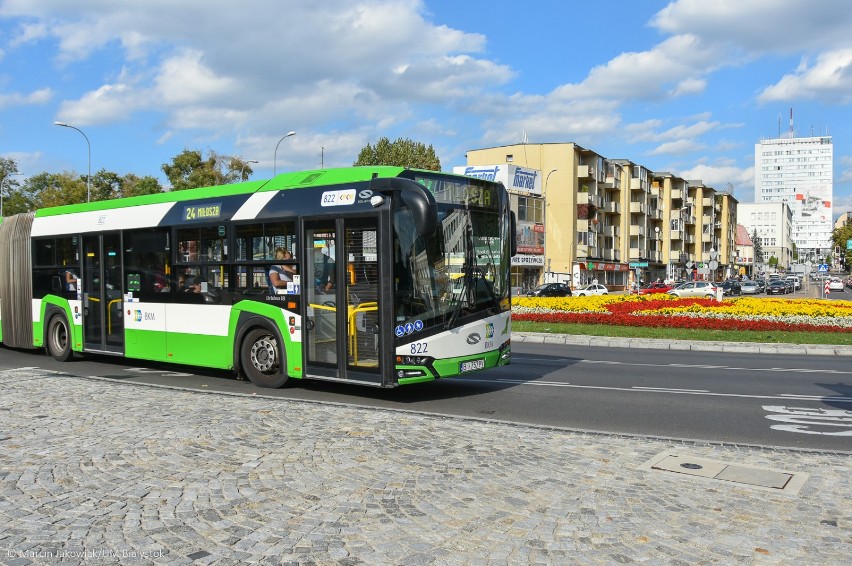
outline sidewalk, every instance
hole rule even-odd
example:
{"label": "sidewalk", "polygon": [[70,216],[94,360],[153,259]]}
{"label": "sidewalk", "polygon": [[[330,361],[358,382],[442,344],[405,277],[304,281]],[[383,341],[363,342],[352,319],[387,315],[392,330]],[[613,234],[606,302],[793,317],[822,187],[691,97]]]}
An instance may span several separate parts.
{"label": "sidewalk", "polygon": [[850,454],[765,449],[580,432],[409,412],[145,386],[51,373],[31,368],[0,373],[0,555],[4,564],[285,564],[454,565],[695,563],[844,564],[852,553]]}

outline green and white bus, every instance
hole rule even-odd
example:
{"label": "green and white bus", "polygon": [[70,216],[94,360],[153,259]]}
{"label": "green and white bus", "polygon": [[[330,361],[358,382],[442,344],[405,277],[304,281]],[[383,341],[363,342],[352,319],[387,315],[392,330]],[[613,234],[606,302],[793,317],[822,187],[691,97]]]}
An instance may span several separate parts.
{"label": "green and white bus", "polygon": [[[514,252],[514,220],[505,188],[499,184],[457,175],[395,167],[376,166],[318,170],[281,174],[272,179],[51,208],[4,218],[0,228],[0,342],[11,348],[43,348],[58,361],[88,353],[231,370],[261,387],[279,387],[294,379],[318,379],[385,387],[429,381],[510,363],[510,259]],[[272,271],[288,274],[277,287]]]}

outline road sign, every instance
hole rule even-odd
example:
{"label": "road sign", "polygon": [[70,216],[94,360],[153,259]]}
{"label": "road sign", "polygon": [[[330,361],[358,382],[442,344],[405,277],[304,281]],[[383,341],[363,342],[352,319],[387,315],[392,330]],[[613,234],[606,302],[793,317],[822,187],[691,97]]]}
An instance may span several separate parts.
{"label": "road sign", "polygon": [[646,262],[633,262],[629,263],[629,268],[633,269],[635,268],[648,267],[650,263]]}
{"label": "road sign", "polygon": [[818,271],[821,272],[828,272],[829,270],[829,266],[826,264],[822,264],[818,265]]}
{"label": "road sign", "polygon": [[716,270],[718,267],[718,263],[716,260],[712,260],[708,263],[708,267],[712,270]]}
{"label": "road sign", "polygon": [[828,280],[825,284],[824,291],[824,293],[826,296],[830,294],[830,288]]}

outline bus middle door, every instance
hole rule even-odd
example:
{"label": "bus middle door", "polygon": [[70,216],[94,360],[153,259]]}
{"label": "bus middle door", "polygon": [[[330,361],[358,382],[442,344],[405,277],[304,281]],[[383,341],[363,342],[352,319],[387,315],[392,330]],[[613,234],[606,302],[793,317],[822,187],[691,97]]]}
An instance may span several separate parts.
{"label": "bus middle door", "polygon": [[377,385],[382,385],[382,361],[385,354],[380,329],[382,299],[390,294],[382,291],[379,245],[378,217],[366,217],[305,222],[303,264],[305,273],[302,279],[302,290],[306,308],[305,359],[307,376]]}
{"label": "bus middle door", "polygon": [[121,236],[118,232],[104,234],[83,236],[83,260],[82,278],[84,349],[88,351],[96,351],[114,353],[124,353],[123,284],[121,242]]}

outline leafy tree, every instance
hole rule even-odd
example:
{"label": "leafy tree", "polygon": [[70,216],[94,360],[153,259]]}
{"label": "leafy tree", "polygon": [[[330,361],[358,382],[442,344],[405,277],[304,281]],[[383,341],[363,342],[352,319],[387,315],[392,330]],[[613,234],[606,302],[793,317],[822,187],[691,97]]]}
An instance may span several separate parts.
{"label": "leafy tree", "polygon": [[852,239],[852,219],[833,231],[832,236],[832,241],[835,248],[839,248],[839,258],[846,270],[849,271],[852,267],[852,250],[847,250],[847,241]]}
{"label": "leafy tree", "polygon": [[778,262],[778,257],[777,259],[774,255],[770,257],[768,261],[768,265],[773,268],[777,268]]}
{"label": "leafy tree", "polygon": [[28,210],[86,202],[87,196],[87,187],[84,179],[71,172],[65,172],[58,174],[43,172],[28,178],[23,187],[24,197],[29,205]]}
{"label": "leafy tree", "polygon": [[756,229],[753,229],[751,236],[753,247],[753,254],[755,265],[763,265],[763,249],[762,238],[759,237]]}
{"label": "leafy tree", "polygon": [[163,188],[155,178],[151,176],[139,177],[132,173],[128,173],[123,179],[122,190],[122,196],[127,197],[158,193],[163,192]]}
{"label": "leafy tree", "polygon": [[236,157],[225,156],[210,150],[206,158],[200,150],[186,150],[172,159],[172,164],[163,164],[162,169],[170,181],[172,190],[182,190],[192,188],[221,185],[240,180],[245,180],[253,172],[246,161]]}
{"label": "leafy tree", "polygon": [[373,147],[369,143],[360,152],[353,166],[372,165],[388,165],[440,171],[441,165],[432,145],[426,146],[422,143],[400,138],[391,143],[386,137],[381,137]]}
{"label": "leafy tree", "polygon": [[122,196],[122,189],[124,180],[115,173],[101,169],[92,177],[91,186],[91,201],[110,200]]}
{"label": "leafy tree", "polygon": [[26,208],[20,209],[21,205],[25,204],[19,196],[20,178],[17,174],[19,173],[17,164],[13,159],[0,157],[0,189],[3,193],[3,215],[7,216],[21,212],[26,212]]}

